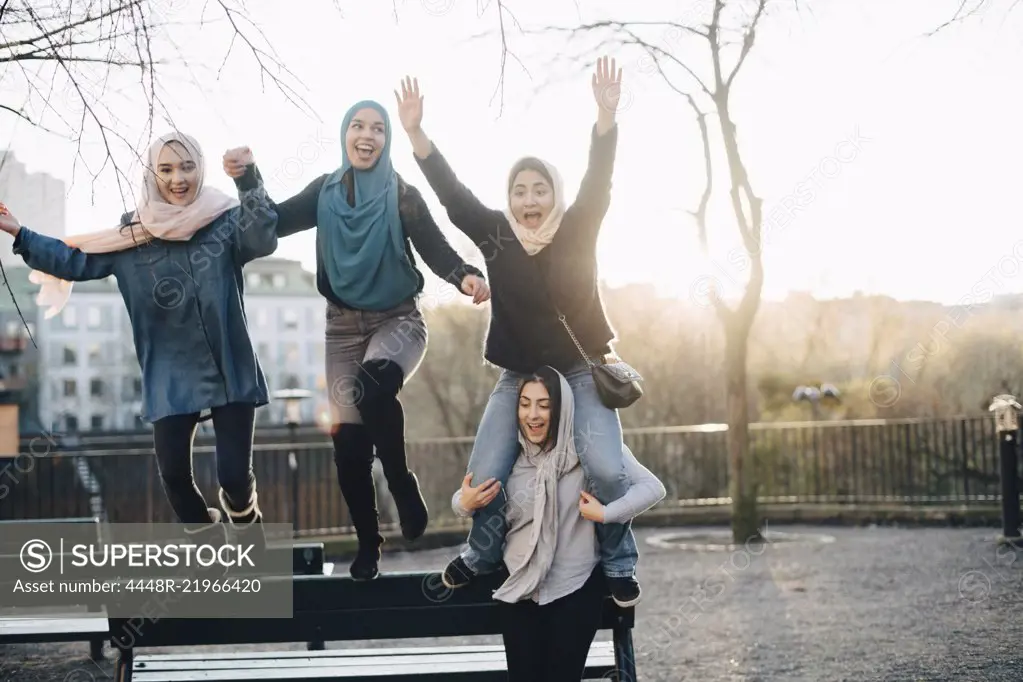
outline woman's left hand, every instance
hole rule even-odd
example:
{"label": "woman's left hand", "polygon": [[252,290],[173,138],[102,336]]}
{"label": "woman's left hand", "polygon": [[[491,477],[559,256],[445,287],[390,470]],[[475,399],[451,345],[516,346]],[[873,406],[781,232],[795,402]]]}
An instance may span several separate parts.
{"label": "woman's left hand", "polygon": [[588,520],[598,523],[603,523],[605,516],[605,507],[599,500],[585,491],[580,491],[579,509],[581,516]]}
{"label": "woman's left hand", "polygon": [[598,59],[595,72],[591,81],[594,97],[598,105],[599,113],[613,116],[617,111],[621,95],[622,83],[622,70],[617,67],[614,58],[610,59],[610,66],[608,56]]}
{"label": "woman's left hand", "polygon": [[242,177],[245,173],[247,165],[254,164],[254,155],[248,146],[231,149],[225,152],[223,159],[223,167],[226,174],[232,178],[236,179]]}
{"label": "woman's left hand", "polygon": [[476,275],[465,275],[461,283],[461,291],[468,296],[472,296],[474,304],[479,304],[490,299],[490,288],[484,279]]}

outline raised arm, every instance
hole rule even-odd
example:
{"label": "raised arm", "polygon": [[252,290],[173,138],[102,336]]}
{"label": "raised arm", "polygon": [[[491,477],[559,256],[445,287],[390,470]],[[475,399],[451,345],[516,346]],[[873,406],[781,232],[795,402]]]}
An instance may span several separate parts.
{"label": "raised arm", "polygon": [[114,274],[115,254],[88,254],[61,241],[35,232],[21,225],[14,215],[9,212],[5,205],[0,204],[0,230],[14,236],[13,251],[22,257],[27,265],[31,268],[66,281],[83,281],[101,279]]}
{"label": "raised arm", "polygon": [[[313,181],[298,194],[279,204],[273,201],[266,192],[262,184],[262,179],[258,177],[258,183],[262,190],[260,194],[266,196],[268,208],[276,214],[275,232],[277,237],[285,237],[315,227],[317,223],[317,209],[319,193],[326,176],[324,175]],[[227,174],[236,180],[236,186],[240,180],[244,180],[245,166],[239,165],[237,161],[230,161],[225,154],[224,169]],[[239,192],[253,187],[251,181],[244,186],[238,185]]]}
{"label": "raised arm", "polygon": [[599,230],[602,221],[609,207],[611,186],[616,153],[618,129],[616,122],[616,114],[621,92],[621,69],[616,69],[615,61],[611,60],[609,67],[607,56],[599,60],[592,81],[593,94],[598,108],[597,121],[592,130],[588,166],[575,201],[570,210],[583,218],[582,223],[595,232]]}
{"label": "raised arm", "polygon": [[483,272],[464,261],[450,244],[441,230],[434,220],[424,199],[416,188],[406,184],[400,202],[400,211],[403,224],[417,252],[421,255],[428,266],[437,276],[453,285],[465,294],[473,296],[475,304],[489,299],[489,289],[486,284]]}
{"label": "raised arm", "polygon": [[224,158],[225,170],[230,162],[236,171],[240,171],[240,175],[228,173],[234,179],[239,195],[240,206],[236,208],[230,224],[233,228],[232,240],[239,265],[243,265],[257,258],[270,255],[277,249],[277,214],[265,191],[261,175],[249,149],[246,147],[228,151]]}
{"label": "raised arm", "polygon": [[[648,510],[664,498],[666,491],[660,480],[638,462],[629,448],[623,444],[623,454],[625,465],[625,470],[631,481],[631,485],[624,495],[603,507],[603,518],[591,519],[607,523],[625,523]],[[584,503],[580,506],[600,505],[599,501],[588,494],[584,494]]]}
{"label": "raised arm", "polygon": [[501,226],[507,224],[502,211],[486,208],[473,193],[460,182],[443,156],[436,148],[422,128],[423,108],[423,99],[420,95],[417,80],[406,78],[402,85],[402,93],[395,92],[398,103],[400,120],[412,143],[415,159],[431,187],[446,210],[452,223],[476,243],[490,239]]}

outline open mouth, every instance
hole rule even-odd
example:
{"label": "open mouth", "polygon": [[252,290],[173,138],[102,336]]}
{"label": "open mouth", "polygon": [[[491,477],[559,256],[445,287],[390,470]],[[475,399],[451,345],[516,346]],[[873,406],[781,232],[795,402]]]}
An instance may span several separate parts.
{"label": "open mouth", "polygon": [[189,191],[189,187],[187,185],[183,187],[173,187],[169,189],[170,193],[178,197],[183,198],[187,195]]}
{"label": "open mouth", "polygon": [[544,429],[546,425],[544,422],[540,422],[536,423],[527,423],[527,432],[529,436],[534,437],[539,437],[543,435]]}
{"label": "open mouth", "polygon": [[355,149],[357,158],[363,161],[367,161],[371,160],[375,152],[375,148],[371,145],[361,143],[355,145]]}
{"label": "open mouth", "polygon": [[542,213],[538,211],[528,211],[523,214],[524,219],[527,224],[540,224],[542,217]]}

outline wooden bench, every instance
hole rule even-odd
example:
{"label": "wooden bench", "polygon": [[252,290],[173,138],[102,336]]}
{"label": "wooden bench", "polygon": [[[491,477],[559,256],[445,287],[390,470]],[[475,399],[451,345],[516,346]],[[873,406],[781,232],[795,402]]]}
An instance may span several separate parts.
{"label": "wooden bench", "polygon": [[[165,618],[132,626],[125,618],[110,618],[110,643],[119,650],[114,682],[277,681],[343,680],[347,682],[389,680],[408,681],[417,680],[494,681],[507,679],[503,645],[331,649],[326,651],[284,651],[229,653],[196,652],[195,647],[209,645],[273,644],[318,641],[342,641],[500,635],[500,607],[491,597],[502,576],[487,577],[454,592],[444,589],[437,573],[386,573],[369,583],[338,576],[295,576],[292,619],[185,619]],[[599,629],[613,631],[613,642],[594,642],[588,659],[585,678],[634,682],[636,676],[632,636],[635,610],[618,607],[607,597]],[[183,647],[181,653],[153,655],[136,652],[149,647]]]}
{"label": "wooden bench", "polygon": [[[102,660],[104,643],[108,637],[108,620],[99,595],[84,595],[72,598],[70,594],[66,612],[62,608],[60,613],[54,613],[52,609],[27,610],[14,616],[0,617],[0,643],[78,642],[87,641],[90,646],[90,658],[95,661]],[[100,537],[100,520],[97,516],[76,518],[0,520],[0,576],[5,584],[8,580],[8,576],[15,575],[15,561],[20,570],[20,548],[3,541],[9,537],[4,528],[14,526],[65,524],[95,524],[97,541]]]}

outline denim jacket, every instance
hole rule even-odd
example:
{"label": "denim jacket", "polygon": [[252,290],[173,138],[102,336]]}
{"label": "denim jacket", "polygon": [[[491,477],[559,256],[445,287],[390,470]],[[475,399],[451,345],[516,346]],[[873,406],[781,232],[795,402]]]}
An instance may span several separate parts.
{"label": "denim jacket", "polygon": [[154,240],[141,246],[113,253],[87,254],[62,242],[22,227],[14,241],[14,253],[21,255],[29,267],[68,281],[86,281],[115,276],[132,326],[136,354],[141,368],[143,392],[143,418],[152,422],[171,415],[194,413],[235,402],[263,405],[269,402],[267,383],[249,336],[244,308],[242,266],[252,260],[272,254],[277,247],[276,216],[255,166],[248,167],[246,175],[236,181],[241,205],[225,212],[186,241]]}

